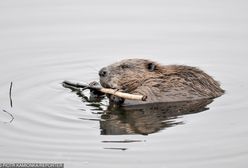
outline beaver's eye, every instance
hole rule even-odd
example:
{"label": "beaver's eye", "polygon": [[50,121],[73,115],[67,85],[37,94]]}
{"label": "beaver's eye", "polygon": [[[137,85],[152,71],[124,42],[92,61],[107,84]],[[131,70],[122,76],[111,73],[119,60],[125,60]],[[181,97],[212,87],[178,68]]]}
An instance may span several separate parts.
{"label": "beaver's eye", "polygon": [[129,68],[129,65],[125,64],[122,64],[120,67],[123,69]]}
{"label": "beaver's eye", "polygon": [[148,63],[147,65],[147,69],[151,72],[155,70],[156,69],[156,65],[153,63]]}

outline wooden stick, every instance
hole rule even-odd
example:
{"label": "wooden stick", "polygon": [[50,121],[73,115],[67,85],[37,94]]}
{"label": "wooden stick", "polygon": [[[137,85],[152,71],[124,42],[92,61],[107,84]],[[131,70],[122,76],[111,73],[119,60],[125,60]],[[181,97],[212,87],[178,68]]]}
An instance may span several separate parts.
{"label": "wooden stick", "polygon": [[77,83],[73,83],[69,81],[64,81],[62,84],[65,86],[69,86],[78,88],[89,89],[94,89],[98,90],[100,88],[96,88],[96,87],[85,84]]}
{"label": "wooden stick", "polygon": [[114,90],[115,89],[105,88],[101,88],[98,90],[104,93],[111,94],[121,98],[133,100],[140,100],[145,101],[147,98],[147,96],[139,95],[131,94],[118,91]]}
{"label": "wooden stick", "polygon": [[13,82],[11,82],[9,92],[10,106],[13,107],[12,98],[12,90]]}
{"label": "wooden stick", "polygon": [[146,101],[147,97],[148,96],[140,95],[132,94],[121,92],[115,89],[108,88],[104,88],[100,86],[91,86],[86,84],[74,83],[68,81],[64,81],[63,84],[65,86],[78,87],[76,88],[90,89],[97,90],[103,93],[108,94],[114,95],[121,98],[133,100],[137,100]]}

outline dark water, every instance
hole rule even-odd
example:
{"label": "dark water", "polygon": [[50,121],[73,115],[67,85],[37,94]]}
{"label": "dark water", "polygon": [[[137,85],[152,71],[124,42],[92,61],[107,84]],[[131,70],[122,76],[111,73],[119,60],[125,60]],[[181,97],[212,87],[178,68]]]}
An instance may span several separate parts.
{"label": "dark water", "polygon": [[[0,5],[0,56],[1,60],[0,73],[0,163],[27,162],[54,162],[65,163],[65,167],[176,167],[246,167],[248,163],[248,137],[247,110],[248,82],[247,78],[248,32],[248,21],[247,2],[242,0],[214,1],[204,0],[200,1],[192,0],[186,2],[182,0],[154,1],[96,1],[63,0],[45,1],[32,0],[14,1],[1,0]],[[189,103],[165,104],[161,107],[151,107],[131,109],[110,110],[106,98],[100,103],[93,104],[86,102],[84,98],[67,88],[62,87],[61,82],[65,80],[88,82],[99,79],[97,73],[100,68],[123,58],[147,58],[166,64],[185,64],[199,67],[219,80],[227,93],[205,107],[197,105],[198,109],[183,111]],[[13,83],[11,96],[12,102],[11,108],[9,93],[11,81]],[[90,96],[86,90],[85,95]]]}

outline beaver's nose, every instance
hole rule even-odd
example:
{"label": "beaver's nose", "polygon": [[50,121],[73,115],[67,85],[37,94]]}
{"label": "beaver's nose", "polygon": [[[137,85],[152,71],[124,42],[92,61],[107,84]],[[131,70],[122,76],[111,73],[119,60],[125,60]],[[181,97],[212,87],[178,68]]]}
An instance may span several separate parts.
{"label": "beaver's nose", "polygon": [[105,68],[102,68],[99,72],[99,76],[102,77],[106,77],[107,75],[107,68],[103,67]]}

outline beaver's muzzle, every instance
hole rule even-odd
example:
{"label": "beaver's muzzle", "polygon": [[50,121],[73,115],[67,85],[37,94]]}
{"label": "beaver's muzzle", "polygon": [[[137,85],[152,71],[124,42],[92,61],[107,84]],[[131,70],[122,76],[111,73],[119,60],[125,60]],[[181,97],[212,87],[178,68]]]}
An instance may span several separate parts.
{"label": "beaver's muzzle", "polygon": [[115,89],[121,89],[121,86],[118,85],[118,76],[113,76],[113,75],[110,68],[109,67],[105,67],[101,69],[98,74],[99,74],[100,80],[100,85],[101,83],[102,87]]}
{"label": "beaver's muzzle", "polygon": [[109,85],[110,80],[109,79],[109,73],[106,67],[105,67],[101,69],[98,74],[99,74],[100,79],[100,83],[103,87],[110,88],[112,87]]}
{"label": "beaver's muzzle", "polygon": [[102,77],[106,77],[107,75],[107,68],[105,67],[103,68],[99,71],[99,76]]}

